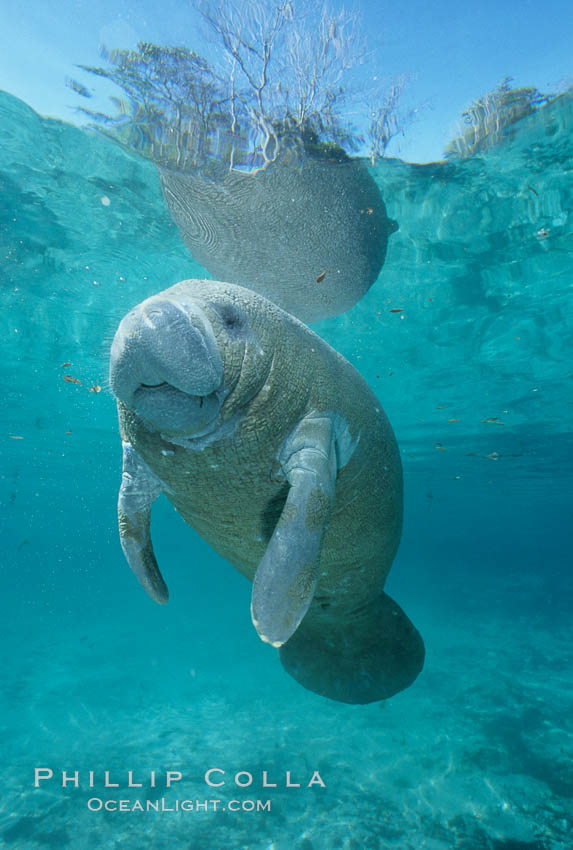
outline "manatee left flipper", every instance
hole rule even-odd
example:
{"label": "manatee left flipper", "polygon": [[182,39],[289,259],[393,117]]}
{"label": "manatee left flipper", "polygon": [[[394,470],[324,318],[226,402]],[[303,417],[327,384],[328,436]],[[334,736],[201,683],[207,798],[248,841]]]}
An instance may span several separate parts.
{"label": "manatee left flipper", "polygon": [[122,481],[119,493],[118,506],[118,520],[121,546],[129,565],[144,588],[154,601],[164,605],[168,600],[168,590],[159,570],[153,550],[150,534],[150,518],[151,506],[163,489],[161,481],[151,470],[129,442],[123,441],[123,452]]}
{"label": "manatee left flipper", "polygon": [[313,598],[318,576],[321,546],[333,504],[337,469],[334,431],[331,418],[314,413],[304,417],[287,440],[281,452],[281,465],[290,487],[283,509],[263,557],[258,565],[253,582],[251,613],[253,623],[262,640],[278,647],[285,643],[295,631],[306,613]]}

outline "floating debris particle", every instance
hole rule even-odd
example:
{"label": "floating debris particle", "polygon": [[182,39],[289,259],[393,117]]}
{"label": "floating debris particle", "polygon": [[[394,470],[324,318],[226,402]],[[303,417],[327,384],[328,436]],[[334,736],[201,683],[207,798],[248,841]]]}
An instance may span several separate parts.
{"label": "floating debris particle", "polygon": [[104,195],[100,199],[102,205],[106,207],[110,207],[111,202],[109,197]]}
{"label": "floating debris particle", "polygon": [[326,271],[322,271],[316,278],[316,282],[319,283],[321,283],[324,279],[326,275]]}
{"label": "floating debris particle", "polygon": [[73,431],[69,430],[65,432],[66,435],[70,435],[73,433],[71,432]]}
{"label": "floating debris particle", "polygon": [[371,215],[375,212],[374,211],[372,207],[367,207],[366,209],[366,213],[369,215]]}
{"label": "floating debris particle", "polygon": [[460,419],[458,418],[452,418],[447,420],[449,424],[450,423],[455,423],[460,421]]}
{"label": "floating debris particle", "polygon": [[482,424],[487,424],[487,423],[499,425],[504,425],[505,423],[497,418],[498,417],[489,417],[489,418],[482,420],[481,419]]}
{"label": "floating debris particle", "polygon": [[446,451],[445,447],[443,447],[443,445],[438,443],[438,444],[435,445],[435,447],[437,450]]}
{"label": "floating debris particle", "polygon": [[17,435],[9,435],[9,438],[15,440],[22,440],[24,439],[23,436]]}
{"label": "floating debris particle", "polygon": [[547,238],[550,234],[550,232],[549,228],[543,227],[536,232],[536,234],[539,239],[543,239]]}
{"label": "floating debris particle", "polygon": [[500,454],[494,451],[495,452],[490,453],[489,455],[485,456],[487,459],[498,460],[500,456]]}
{"label": "floating debris particle", "polygon": [[448,405],[438,405],[436,408],[437,410],[446,409],[450,406]]}
{"label": "floating debris particle", "polygon": [[76,378],[70,375],[64,375],[63,377],[65,382],[73,383],[78,385],[82,385],[82,382]]}
{"label": "floating debris particle", "polygon": [[391,313],[399,313],[403,312],[403,308],[392,308],[388,311]]}
{"label": "floating debris particle", "polygon": [[71,366],[71,362],[66,362],[61,365],[61,368],[66,368],[70,366]]}
{"label": "floating debris particle", "polygon": [[93,385],[93,386],[89,388],[89,392],[96,393],[97,393],[101,392],[102,388],[100,385],[96,384]]}
{"label": "floating debris particle", "polygon": [[530,185],[529,184],[525,187],[529,190],[537,197],[539,197],[539,193]]}

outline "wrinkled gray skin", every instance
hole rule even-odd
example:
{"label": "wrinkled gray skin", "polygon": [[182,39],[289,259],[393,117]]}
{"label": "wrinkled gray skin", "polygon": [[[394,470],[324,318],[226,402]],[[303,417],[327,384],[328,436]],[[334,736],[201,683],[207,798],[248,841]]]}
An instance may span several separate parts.
{"label": "wrinkled gray skin", "polygon": [[402,481],[400,460],[394,436],[379,402],[354,368],[308,328],[264,298],[239,286],[189,279],[139,304],[121,321],[111,349],[110,384],[116,396],[124,454],[119,506],[120,537],[126,558],[147,592],[160,604],[169,597],[154,556],[149,530],[151,504],[162,491],[194,529],[253,582],[251,614],[260,638],[280,649],[282,665],[305,687],[340,701],[360,703],[383,699],[410,685],[422,668],[424,653],[422,639],[401,609],[382,590],[400,539],[402,516]]}
{"label": "wrinkled gray skin", "polygon": [[377,278],[384,263],[389,235],[397,229],[396,223],[388,218],[379,189],[363,163],[350,160],[341,162],[292,155],[284,157],[257,175],[226,171],[225,178],[183,173],[160,169],[162,190],[171,215],[192,255],[215,277],[253,289],[305,322],[313,322],[347,311],[364,295]]}

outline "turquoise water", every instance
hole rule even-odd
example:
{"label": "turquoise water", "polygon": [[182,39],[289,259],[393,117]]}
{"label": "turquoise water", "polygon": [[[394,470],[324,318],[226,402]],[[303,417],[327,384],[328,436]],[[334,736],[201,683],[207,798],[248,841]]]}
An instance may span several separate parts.
{"label": "turquoise water", "polygon": [[[399,221],[380,278],[351,312],[313,327],[358,368],[382,401],[400,443],[405,477],[405,528],[388,587],[425,637],[426,668],[411,688],[386,702],[359,707],[336,704],[304,690],[283,672],[273,649],[260,643],[249,619],[250,587],[160,500],[153,513],[154,544],[172,596],[164,609],[150,603],[124,562],[115,527],[121,456],[114,401],[106,385],[108,347],[121,316],[135,303],[183,278],[206,274],[186,250],[165,208],[155,167],[98,135],[40,116],[8,94],[0,94],[0,225],[3,369],[2,462],[3,584],[1,611],[3,790],[0,806],[0,844],[8,848],[242,848],[250,850],[386,849],[553,850],[570,847],[573,826],[571,560],[572,472],[573,99],[566,95],[517,124],[501,145],[473,159],[415,166],[388,159],[372,170],[391,218]],[[107,800],[208,801],[196,811],[90,811],[92,799]],[[270,801],[270,811],[229,810],[230,800]],[[202,778],[210,767],[226,771],[226,786],[211,789]],[[61,787],[61,771],[79,771],[79,787]],[[34,787],[34,768],[50,768],[55,777]],[[232,784],[237,770],[253,774],[250,788]],[[164,772],[179,771],[183,779],[167,791]],[[304,787],[317,770],[327,787]],[[303,787],[284,787],[286,770]],[[120,789],[103,787],[104,770]],[[263,787],[263,770],[278,787]],[[142,788],[128,788],[129,770]]]}

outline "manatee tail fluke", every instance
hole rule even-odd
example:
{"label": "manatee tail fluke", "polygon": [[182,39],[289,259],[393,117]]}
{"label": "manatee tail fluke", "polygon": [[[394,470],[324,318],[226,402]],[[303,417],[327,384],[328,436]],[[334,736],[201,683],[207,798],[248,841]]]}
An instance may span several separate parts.
{"label": "manatee tail fluke", "polygon": [[425,652],[421,636],[400,607],[384,592],[340,621],[312,616],[311,611],[294,634],[280,649],[280,659],[287,672],[306,688],[331,699],[354,704],[363,704],[386,699],[411,685],[423,668]]}

